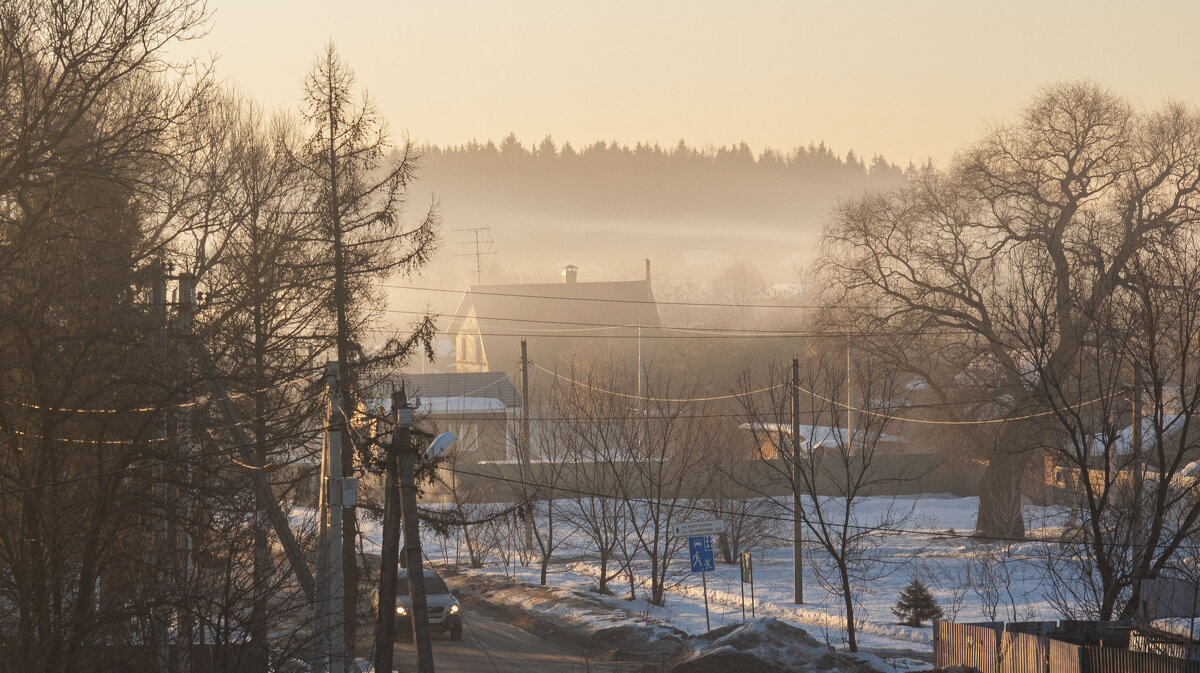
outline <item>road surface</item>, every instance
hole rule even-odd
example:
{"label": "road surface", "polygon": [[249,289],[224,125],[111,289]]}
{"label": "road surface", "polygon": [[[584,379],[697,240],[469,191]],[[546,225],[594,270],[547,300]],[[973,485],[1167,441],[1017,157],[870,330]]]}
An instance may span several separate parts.
{"label": "road surface", "polygon": [[[495,614],[480,608],[477,604],[464,605],[466,622],[462,641],[451,641],[448,634],[434,634],[432,646],[436,673],[596,673],[636,670],[627,662],[622,664],[598,661],[596,652],[590,657],[581,647],[535,635],[504,621]],[[395,669],[403,673],[416,671],[415,650],[409,640],[403,639],[396,643],[394,658]]]}

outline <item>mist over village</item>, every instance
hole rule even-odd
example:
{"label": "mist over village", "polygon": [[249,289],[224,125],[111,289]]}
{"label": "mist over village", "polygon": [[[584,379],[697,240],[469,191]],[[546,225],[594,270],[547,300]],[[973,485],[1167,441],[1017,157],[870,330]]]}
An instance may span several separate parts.
{"label": "mist over village", "polygon": [[0,673],[733,672],[1186,673],[1200,668],[1200,255],[1200,88],[1186,31],[1200,16],[1190,3],[942,2],[683,2],[349,3],[205,0],[0,0]]}

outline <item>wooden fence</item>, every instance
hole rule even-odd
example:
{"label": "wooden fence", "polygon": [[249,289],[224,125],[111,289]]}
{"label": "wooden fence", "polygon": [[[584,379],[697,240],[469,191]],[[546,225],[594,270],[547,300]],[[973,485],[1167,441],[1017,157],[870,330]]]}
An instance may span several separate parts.
{"label": "wooden fence", "polygon": [[[1056,630],[1043,625],[986,623],[978,624],[958,624],[946,622],[934,622],[935,661],[937,667],[966,666],[982,673],[1200,673],[1200,662],[1155,653],[1132,651],[1123,646],[1104,646],[1100,644],[1129,644],[1128,626],[1091,623],[1091,630],[1084,630],[1081,624],[1069,623]],[[1075,643],[1056,638],[1071,638]]]}
{"label": "wooden fence", "polygon": [[998,623],[984,624],[959,624],[950,622],[938,621],[934,623],[935,664],[939,669],[951,666],[966,666],[983,673],[1001,673],[999,660],[998,639],[1002,625]]}

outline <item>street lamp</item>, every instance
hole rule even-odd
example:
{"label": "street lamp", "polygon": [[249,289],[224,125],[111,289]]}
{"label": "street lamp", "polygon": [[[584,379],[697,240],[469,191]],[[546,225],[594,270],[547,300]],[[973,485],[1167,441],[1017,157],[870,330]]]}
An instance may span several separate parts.
{"label": "street lamp", "polygon": [[430,461],[437,457],[447,449],[457,438],[453,433],[446,432],[438,435],[429,446],[423,457],[423,461]]}

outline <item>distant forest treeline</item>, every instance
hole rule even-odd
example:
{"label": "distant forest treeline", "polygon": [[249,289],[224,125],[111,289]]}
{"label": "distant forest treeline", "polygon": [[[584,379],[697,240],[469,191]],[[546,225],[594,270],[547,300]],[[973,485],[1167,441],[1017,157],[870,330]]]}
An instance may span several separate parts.
{"label": "distant forest treeline", "polygon": [[[558,147],[550,135],[544,138],[535,146],[527,147],[511,132],[500,143],[490,140],[443,147],[427,144],[421,147],[424,154],[432,162],[453,161],[484,167],[499,161],[512,165],[533,160],[553,162],[556,166],[577,166],[581,168],[603,166],[652,166],[679,169],[702,167],[712,169],[743,170],[752,165],[762,170],[788,170],[795,174],[811,176],[838,174],[860,177],[900,176],[901,169],[877,154],[868,163],[851,150],[842,158],[823,143],[814,143],[785,152],[766,147],[757,157],[745,142],[730,146],[695,148],[681,140],[671,148],[639,142],[632,147],[599,140],[577,151],[569,141]],[[534,169],[538,164],[524,163],[524,167]]]}
{"label": "distant forest treeline", "polygon": [[439,201],[446,230],[488,226],[496,243],[496,268],[544,267],[567,258],[604,266],[607,259],[652,256],[671,266],[683,263],[681,251],[714,249],[737,260],[760,256],[764,250],[779,258],[810,251],[824,219],[840,198],[856,195],[866,189],[891,187],[903,181],[904,170],[879,155],[865,161],[852,150],[841,156],[822,142],[784,152],[767,148],[756,155],[745,142],[729,146],[696,148],[681,140],[671,147],[640,142],[632,146],[601,140],[577,149],[568,142],[558,146],[550,136],[528,147],[511,133],[498,143],[491,140],[451,146],[424,145],[415,193],[431,192]]}

